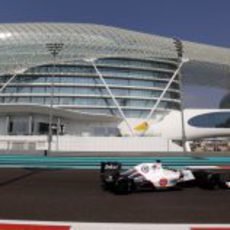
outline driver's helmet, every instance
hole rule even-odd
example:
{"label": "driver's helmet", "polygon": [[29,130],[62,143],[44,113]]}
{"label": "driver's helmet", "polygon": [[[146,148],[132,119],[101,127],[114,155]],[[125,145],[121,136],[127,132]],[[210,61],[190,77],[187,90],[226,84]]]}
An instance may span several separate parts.
{"label": "driver's helmet", "polygon": [[160,160],[158,160],[153,164],[152,168],[155,170],[162,168],[162,164]]}

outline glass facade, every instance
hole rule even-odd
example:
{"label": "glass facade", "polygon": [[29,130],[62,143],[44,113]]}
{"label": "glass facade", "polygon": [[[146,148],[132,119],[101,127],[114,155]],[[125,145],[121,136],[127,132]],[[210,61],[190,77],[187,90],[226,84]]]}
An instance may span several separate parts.
{"label": "glass facade", "polygon": [[[117,109],[103,84],[94,69],[92,65],[85,63],[73,63],[50,65],[44,65],[30,68],[23,73],[17,75],[11,83],[3,90],[2,95],[1,103],[8,103],[29,104],[27,103],[49,105],[51,102],[51,93],[53,89],[53,104],[61,107],[66,106],[81,111],[94,111],[101,114],[117,114]],[[171,60],[148,60],[121,58],[109,58],[105,59],[99,59],[96,63],[97,66],[125,114],[129,117],[135,117],[140,118],[146,116],[146,112],[150,111],[166,86],[173,73],[177,67],[176,63]],[[180,87],[177,77],[165,95],[159,106],[162,109],[180,109]],[[10,79],[10,75],[0,77],[0,82],[5,82]],[[135,110],[139,110],[138,114]]]}
{"label": "glass facade", "polygon": [[16,116],[18,117],[12,116],[14,117],[10,116],[9,119],[8,129],[7,131],[9,135],[29,135],[30,133],[28,120],[29,120],[28,116],[24,115],[26,116]]}
{"label": "glass facade", "polygon": [[230,128],[230,113],[228,112],[216,112],[214,113],[210,113],[204,114],[194,117],[188,121],[189,125],[196,127],[203,128]]}

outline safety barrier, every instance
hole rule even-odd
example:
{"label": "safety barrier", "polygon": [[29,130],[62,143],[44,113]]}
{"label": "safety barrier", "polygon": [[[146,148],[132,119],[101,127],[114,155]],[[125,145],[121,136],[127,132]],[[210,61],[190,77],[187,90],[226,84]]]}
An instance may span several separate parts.
{"label": "safety barrier", "polygon": [[62,157],[38,156],[16,155],[0,155],[0,167],[12,167],[39,168],[46,168],[85,169],[98,169],[102,161],[116,161],[121,162],[124,166],[129,167],[145,162],[154,162],[158,159],[162,161],[165,166],[178,167],[188,166],[196,165],[194,166],[205,165],[230,165],[230,157]]}

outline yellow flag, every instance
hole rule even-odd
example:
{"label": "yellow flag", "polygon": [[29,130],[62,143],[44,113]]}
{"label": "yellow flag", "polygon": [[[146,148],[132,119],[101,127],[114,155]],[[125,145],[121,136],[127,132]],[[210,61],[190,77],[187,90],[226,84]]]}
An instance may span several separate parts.
{"label": "yellow flag", "polygon": [[149,127],[149,126],[148,122],[145,121],[141,123],[134,127],[134,130],[141,132],[147,131]]}

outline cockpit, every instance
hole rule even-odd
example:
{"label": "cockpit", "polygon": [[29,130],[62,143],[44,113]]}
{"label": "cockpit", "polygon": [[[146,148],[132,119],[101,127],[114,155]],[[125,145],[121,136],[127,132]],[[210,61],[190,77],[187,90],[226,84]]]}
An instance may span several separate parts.
{"label": "cockpit", "polygon": [[153,170],[157,170],[162,168],[162,164],[161,161],[157,160],[154,164],[153,162],[152,168]]}

